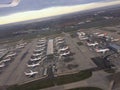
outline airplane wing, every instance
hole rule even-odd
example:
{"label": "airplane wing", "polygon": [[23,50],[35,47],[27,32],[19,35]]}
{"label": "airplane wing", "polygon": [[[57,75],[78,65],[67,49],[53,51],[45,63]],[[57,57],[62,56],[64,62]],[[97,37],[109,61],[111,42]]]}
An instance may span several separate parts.
{"label": "airplane wing", "polygon": [[20,0],[12,0],[12,2],[4,4],[0,4],[0,8],[11,7],[17,6],[19,4]]}

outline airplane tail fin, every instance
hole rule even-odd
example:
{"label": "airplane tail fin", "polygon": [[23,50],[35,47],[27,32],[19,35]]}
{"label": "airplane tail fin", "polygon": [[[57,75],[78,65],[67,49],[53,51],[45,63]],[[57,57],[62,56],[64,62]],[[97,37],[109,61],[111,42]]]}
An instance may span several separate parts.
{"label": "airplane tail fin", "polygon": [[100,50],[96,49],[94,50],[97,52]]}
{"label": "airplane tail fin", "polygon": [[105,35],[107,35],[106,31],[104,34]]}
{"label": "airplane tail fin", "polygon": [[29,67],[29,65],[27,63],[26,65]]}
{"label": "airplane tail fin", "polygon": [[89,45],[89,43],[87,42],[88,47]]}
{"label": "airplane tail fin", "polygon": [[25,75],[28,75],[26,74],[28,73],[24,72]]}
{"label": "airplane tail fin", "polygon": [[30,70],[31,73],[34,71]]}

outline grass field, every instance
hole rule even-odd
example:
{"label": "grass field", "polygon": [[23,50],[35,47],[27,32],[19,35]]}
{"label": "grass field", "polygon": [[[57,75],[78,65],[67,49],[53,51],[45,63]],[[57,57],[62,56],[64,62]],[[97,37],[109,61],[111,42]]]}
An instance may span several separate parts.
{"label": "grass field", "polygon": [[76,43],[80,46],[84,44],[82,42],[78,42]]}
{"label": "grass field", "polygon": [[55,77],[52,79],[48,79],[46,78],[38,80],[24,84],[20,85],[15,85],[8,87],[8,89],[6,90],[38,90],[39,89],[51,87],[55,85],[56,84],[57,85],[61,85],[73,82],[84,80],[92,76],[92,72],[87,70],[83,71],[81,71],[77,73],[67,75],[63,75],[61,76]]}
{"label": "grass field", "polygon": [[68,89],[71,90],[102,90],[102,89],[95,87],[80,87],[80,88]]}
{"label": "grass field", "polygon": [[65,84],[78,81],[86,79],[90,77],[91,75],[92,77],[92,72],[87,70],[86,71],[82,71],[78,73],[74,74],[66,75],[60,76],[56,78],[55,79],[56,84],[59,85]]}

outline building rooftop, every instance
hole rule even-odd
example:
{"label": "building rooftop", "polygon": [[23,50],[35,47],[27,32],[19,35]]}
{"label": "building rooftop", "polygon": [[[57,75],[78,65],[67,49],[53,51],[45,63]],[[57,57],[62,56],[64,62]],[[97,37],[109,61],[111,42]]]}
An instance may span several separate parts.
{"label": "building rooftop", "polygon": [[114,44],[109,44],[109,46],[117,50],[120,50],[120,45]]}
{"label": "building rooftop", "polygon": [[50,55],[54,53],[53,42],[55,40],[51,39],[49,41],[48,39],[47,50],[47,55]]}

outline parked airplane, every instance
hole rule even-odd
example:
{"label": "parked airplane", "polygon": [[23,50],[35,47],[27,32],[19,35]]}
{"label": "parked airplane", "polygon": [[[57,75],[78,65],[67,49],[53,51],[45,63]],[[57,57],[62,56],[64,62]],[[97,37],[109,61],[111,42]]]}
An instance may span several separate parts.
{"label": "parked airplane", "polygon": [[84,36],[87,35],[83,32],[77,32],[78,36]]}
{"label": "parked airplane", "polygon": [[58,39],[63,38],[59,36],[54,39]]}
{"label": "parked airplane", "polygon": [[1,61],[5,62],[11,61],[11,58],[8,58]]}
{"label": "parked airplane", "polygon": [[96,52],[99,52],[104,53],[110,50],[107,48],[105,49],[96,49]]}
{"label": "parked airplane", "polygon": [[5,67],[5,63],[0,63],[0,68],[1,68]]}
{"label": "parked airplane", "polygon": [[59,48],[59,53],[60,51],[64,51],[70,48],[67,46],[65,47],[64,47],[60,49]]}
{"label": "parked airplane", "polygon": [[40,52],[44,50],[44,48],[40,48],[42,49],[36,49],[33,51],[37,52]]}
{"label": "parked airplane", "polygon": [[93,34],[96,35],[100,34],[101,33],[97,32],[95,33]]}
{"label": "parked airplane", "polygon": [[43,45],[37,45],[36,47],[40,48],[45,47],[45,44],[41,44]]}
{"label": "parked airplane", "polygon": [[36,53],[38,54],[33,54],[31,55],[36,57],[37,56],[41,56],[43,54],[41,53]]}
{"label": "parked airplane", "polygon": [[16,49],[19,49],[24,48],[24,45],[18,45],[17,44]]}
{"label": "parked airplane", "polygon": [[65,56],[70,54],[70,51],[60,54],[60,56]]}
{"label": "parked airplane", "polygon": [[21,46],[25,46],[27,43],[26,42],[24,43],[18,44]]}
{"label": "parked airplane", "polygon": [[8,49],[0,49],[0,52],[6,51]]}
{"label": "parked airplane", "polygon": [[45,45],[46,42],[39,42],[36,44],[41,45]]}
{"label": "parked airplane", "polygon": [[64,43],[64,41],[60,41],[56,43],[56,45]]}
{"label": "parked airplane", "polygon": [[16,55],[16,53],[13,53],[8,55],[7,54],[6,59],[8,57],[12,57]]}
{"label": "parked airplane", "polygon": [[30,72],[24,72],[26,76],[33,76],[37,74],[39,72],[30,70]]}
{"label": "parked airplane", "polygon": [[35,63],[37,64],[30,64],[32,65],[27,64],[27,67],[32,67],[32,68],[40,65],[40,63]]}
{"label": "parked airplane", "polygon": [[115,42],[119,41],[119,39],[113,39],[110,41]]}
{"label": "parked airplane", "polygon": [[88,46],[95,46],[99,44],[96,42],[94,43],[87,43]]}
{"label": "parked airplane", "polygon": [[41,55],[40,57],[32,59],[29,60],[31,61],[39,61],[41,59]]}
{"label": "parked airplane", "polygon": [[84,40],[88,39],[88,37],[79,37],[80,40]]}
{"label": "parked airplane", "polygon": [[47,57],[48,56],[46,56],[42,58],[41,62],[45,60]]}
{"label": "parked airplane", "polygon": [[44,49],[43,50],[47,47],[43,47],[40,49]]}
{"label": "parked airplane", "polygon": [[46,39],[40,39],[42,40],[37,40],[40,42],[46,42]]}
{"label": "parked airplane", "polygon": [[101,37],[106,36],[106,33],[101,33],[103,34],[99,34],[96,36]]}
{"label": "parked airplane", "polygon": [[64,39],[63,38],[60,38],[56,39],[56,42],[64,41]]}
{"label": "parked airplane", "polygon": [[65,38],[61,37],[56,37],[55,40],[63,40]]}

